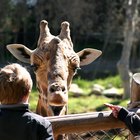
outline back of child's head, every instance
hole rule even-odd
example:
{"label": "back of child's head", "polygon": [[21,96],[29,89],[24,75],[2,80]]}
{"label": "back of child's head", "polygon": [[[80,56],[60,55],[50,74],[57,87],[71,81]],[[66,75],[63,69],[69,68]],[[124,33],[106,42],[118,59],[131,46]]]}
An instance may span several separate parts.
{"label": "back of child's head", "polygon": [[18,64],[14,63],[9,65],[8,65],[0,69],[0,102],[3,104],[14,104],[19,103],[23,101],[23,98],[27,97],[31,91],[32,87],[32,82],[31,77],[29,73],[25,68]]}

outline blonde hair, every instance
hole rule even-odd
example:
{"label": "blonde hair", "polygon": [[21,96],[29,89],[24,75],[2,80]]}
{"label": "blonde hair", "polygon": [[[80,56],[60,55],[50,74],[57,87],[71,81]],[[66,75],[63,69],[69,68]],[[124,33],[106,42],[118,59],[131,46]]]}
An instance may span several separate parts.
{"label": "blonde hair", "polygon": [[31,77],[29,73],[25,68],[18,64],[14,63],[9,65],[8,65],[1,69],[0,70],[0,102],[3,104],[13,104],[18,103],[24,100],[23,99],[23,98],[29,96],[30,91],[31,93],[32,85],[32,81]]}

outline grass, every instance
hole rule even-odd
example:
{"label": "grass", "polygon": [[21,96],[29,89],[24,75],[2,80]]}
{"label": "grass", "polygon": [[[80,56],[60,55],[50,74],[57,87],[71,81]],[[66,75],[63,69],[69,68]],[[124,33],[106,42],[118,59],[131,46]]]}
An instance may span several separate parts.
{"label": "grass", "polygon": [[73,80],[73,83],[77,83],[79,86],[80,87],[84,89],[85,89],[85,91],[89,92],[90,87],[94,84],[98,84],[104,86],[106,88],[110,87],[111,86],[118,88],[122,88],[122,82],[119,75],[115,75],[117,76],[112,76],[102,79],[96,79],[92,81],[88,81],[80,78],[80,77],[76,79]]}
{"label": "grass", "polygon": [[[84,91],[84,92],[83,96],[76,98],[69,96],[69,101],[68,106],[69,114],[82,113],[97,111],[99,111],[110,110],[103,105],[103,104],[107,102],[110,103],[117,104],[115,105],[120,105],[126,107],[128,103],[129,100],[128,99],[124,100],[109,98],[108,98],[104,96],[94,96],[96,95],[89,96],[90,90],[91,89],[90,87],[94,84],[99,84],[107,88],[111,85],[114,87],[118,88],[121,92],[123,91],[122,89],[120,77],[118,75],[113,77],[113,76],[103,79],[97,79],[93,81],[89,81],[78,78],[73,80],[73,83],[77,83],[81,89],[82,88]],[[37,92],[35,87],[34,87],[31,94],[30,95],[30,101],[29,99],[30,105],[30,109],[34,112],[37,104],[38,96],[38,92]]]}
{"label": "grass", "polygon": [[86,96],[78,98],[69,98],[69,108],[68,106],[69,110],[69,113],[73,113],[74,114],[79,113],[83,113],[96,111],[100,111],[103,109],[99,109],[104,107],[102,107],[103,103],[110,102],[111,100],[111,99],[103,97],[104,96],[96,96],[92,95],[94,96]]}
{"label": "grass", "polygon": [[100,96],[92,95],[93,96],[88,96],[77,98],[69,98],[69,105],[68,103],[69,114],[84,113],[91,112],[102,111],[106,111],[110,109],[105,106],[104,107],[104,103],[111,103],[116,105],[120,105],[124,107],[127,107],[128,101],[128,99],[124,100],[115,99],[111,98],[108,98],[104,96]]}
{"label": "grass", "polygon": [[38,93],[35,87],[33,87],[33,89],[30,95],[29,101],[30,105],[30,109],[34,112],[35,112],[37,104],[38,98]]}

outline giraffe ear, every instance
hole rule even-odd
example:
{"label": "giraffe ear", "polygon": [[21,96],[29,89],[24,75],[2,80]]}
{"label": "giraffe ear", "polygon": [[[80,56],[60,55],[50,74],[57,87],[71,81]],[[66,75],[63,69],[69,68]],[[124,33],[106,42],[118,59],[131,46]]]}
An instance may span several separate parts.
{"label": "giraffe ear", "polygon": [[22,62],[26,63],[30,63],[30,56],[33,51],[29,49],[25,46],[21,44],[11,44],[6,46],[8,50],[9,50],[12,55]]}
{"label": "giraffe ear", "polygon": [[80,66],[88,65],[89,64],[99,57],[102,53],[102,51],[95,49],[88,48],[84,49],[81,51],[77,53],[80,59]]}

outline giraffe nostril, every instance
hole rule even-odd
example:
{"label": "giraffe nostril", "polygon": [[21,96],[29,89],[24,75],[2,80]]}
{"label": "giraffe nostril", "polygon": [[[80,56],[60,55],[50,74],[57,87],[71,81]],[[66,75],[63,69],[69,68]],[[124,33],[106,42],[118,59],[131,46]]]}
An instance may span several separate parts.
{"label": "giraffe nostril", "polygon": [[56,85],[51,85],[50,90],[50,92],[54,92],[58,90],[58,86]]}
{"label": "giraffe nostril", "polygon": [[65,92],[66,90],[64,86],[62,88],[62,92]]}
{"label": "giraffe nostril", "polygon": [[65,86],[61,86],[57,85],[53,84],[55,85],[51,85],[49,91],[52,92],[60,91],[65,92],[66,90]]}
{"label": "giraffe nostril", "polygon": [[50,92],[55,92],[55,89],[52,87],[50,87]]}

